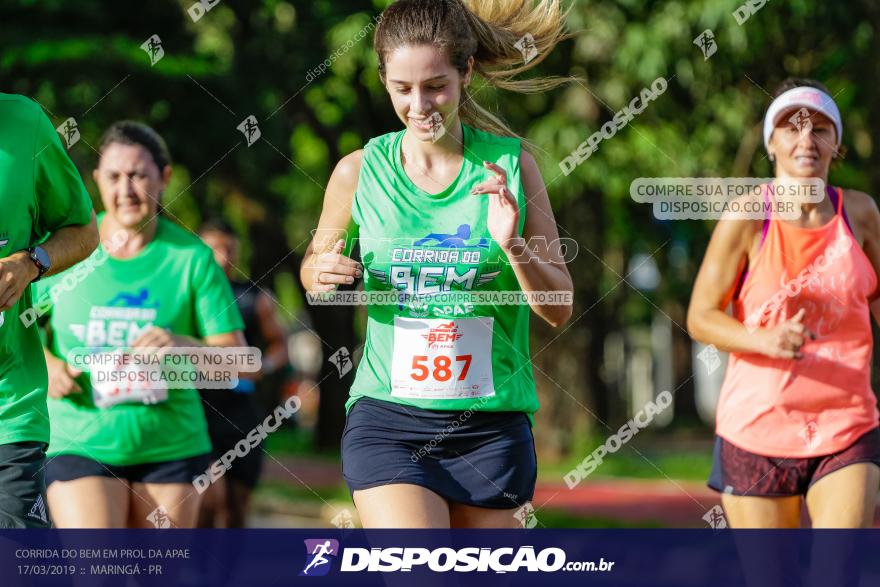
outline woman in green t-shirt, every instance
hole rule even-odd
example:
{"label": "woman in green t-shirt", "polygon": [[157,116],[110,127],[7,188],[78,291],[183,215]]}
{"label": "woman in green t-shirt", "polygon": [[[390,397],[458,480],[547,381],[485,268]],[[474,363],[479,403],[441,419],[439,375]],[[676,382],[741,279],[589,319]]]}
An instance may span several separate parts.
{"label": "woman in green t-shirt", "polygon": [[[364,276],[367,294],[395,294],[395,301],[369,304],[366,341],[350,396],[342,442],[343,470],[364,527],[511,527],[530,524],[528,505],[533,496],[537,469],[530,419],[538,407],[529,351],[530,308],[553,327],[563,325],[571,315],[572,282],[559,249],[557,229],[547,192],[534,158],[521,148],[521,140],[499,120],[475,104],[467,88],[475,71],[495,86],[522,91],[539,91],[561,82],[553,79],[514,80],[515,75],[539,63],[563,36],[564,13],[557,0],[522,1],[401,0],[386,8],[374,35],[381,76],[404,130],[377,137],[339,163],[329,182],[317,233],[303,263],[302,280],[309,293],[328,292]],[[343,253],[350,222],[356,226],[363,265]],[[522,244],[532,239],[551,244],[536,251]],[[349,364],[336,353],[337,367]]]}
{"label": "woman in green t-shirt", "polygon": [[195,389],[147,389],[151,384],[124,388],[102,378],[105,370],[80,371],[68,362],[81,351],[187,347],[244,347],[243,325],[227,279],[212,257],[212,252],[196,235],[159,215],[158,209],[171,174],[170,158],[163,140],[154,130],[140,123],[125,121],[112,124],[101,141],[99,162],[94,174],[105,210],[99,218],[99,230],[103,246],[81,265],[37,284],[37,301],[52,298],[48,321],[49,343],[45,352],[49,374],[49,409],[51,433],[46,472],[50,515],[59,528],[194,527],[199,503],[199,494],[192,480],[207,469],[210,446],[202,404]]}

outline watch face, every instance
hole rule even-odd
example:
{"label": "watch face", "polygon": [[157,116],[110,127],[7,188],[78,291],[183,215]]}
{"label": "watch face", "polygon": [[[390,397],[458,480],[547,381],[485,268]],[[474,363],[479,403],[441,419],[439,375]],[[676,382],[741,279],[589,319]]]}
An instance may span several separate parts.
{"label": "watch face", "polygon": [[45,250],[41,247],[34,247],[33,251],[33,255],[42,267],[46,270],[50,268],[50,260],[48,255]]}

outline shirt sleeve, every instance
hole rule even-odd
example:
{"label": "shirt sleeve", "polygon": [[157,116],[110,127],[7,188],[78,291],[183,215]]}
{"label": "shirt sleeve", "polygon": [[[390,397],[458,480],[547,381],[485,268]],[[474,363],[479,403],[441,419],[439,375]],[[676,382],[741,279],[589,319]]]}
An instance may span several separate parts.
{"label": "shirt sleeve", "polygon": [[62,144],[59,136],[48,117],[37,106],[36,129],[34,148],[34,184],[36,211],[33,230],[38,241],[44,240],[51,232],[66,226],[88,224],[91,218],[92,203],[78,171]]}
{"label": "shirt sleeve", "polygon": [[194,275],[194,281],[191,287],[195,297],[195,323],[199,337],[228,333],[244,328],[242,317],[228,279],[220,267],[214,260],[210,250],[205,246],[198,256],[197,266]]}

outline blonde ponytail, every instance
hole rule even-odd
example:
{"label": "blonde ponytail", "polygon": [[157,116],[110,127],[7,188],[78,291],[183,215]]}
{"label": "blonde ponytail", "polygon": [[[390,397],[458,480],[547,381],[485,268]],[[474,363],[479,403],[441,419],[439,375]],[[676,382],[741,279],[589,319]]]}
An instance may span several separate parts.
{"label": "blonde ponytail", "polygon": [[[430,44],[445,52],[453,66],[464,74],[470,56],[475,60],[474,72],[494,87],[520,93],[539,93],[569,82],[574,78],[556,77],[516,78],[543,61],[559,42],[571,36],[565,29],[564,22],[570,9],[562,10],[559,0],[529,0],[398,0],[386,9],[376,30],[374,44],[379,58],[381,78],[385,80],[385,59],[389,53],[400,46]],[[497,135],[521,138],[502,119],[480,106],[466,90],[461,96],[460,115],[463,123]]]}

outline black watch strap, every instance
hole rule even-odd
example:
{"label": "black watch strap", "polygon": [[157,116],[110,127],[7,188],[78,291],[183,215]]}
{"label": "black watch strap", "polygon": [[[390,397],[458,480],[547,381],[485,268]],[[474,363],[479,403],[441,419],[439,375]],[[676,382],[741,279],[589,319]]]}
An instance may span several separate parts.
{"label": "black watch strap", "polygon": [[35,281],[39,280],[50,268],[51,266],[48,255],[42,247],[36,246],[38,247],[30,247],[26,249],[30,258],[38,268],[38,276],[33,280]]}

